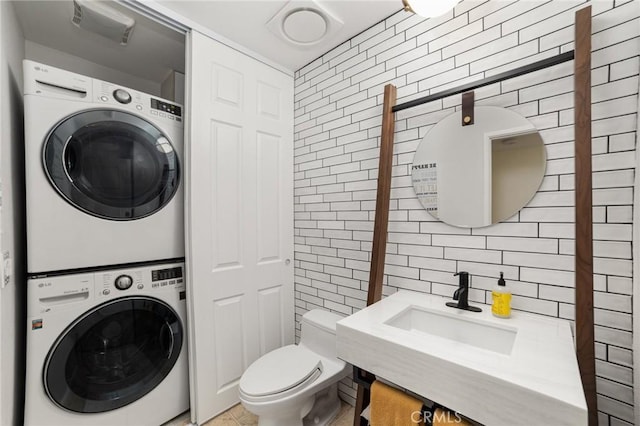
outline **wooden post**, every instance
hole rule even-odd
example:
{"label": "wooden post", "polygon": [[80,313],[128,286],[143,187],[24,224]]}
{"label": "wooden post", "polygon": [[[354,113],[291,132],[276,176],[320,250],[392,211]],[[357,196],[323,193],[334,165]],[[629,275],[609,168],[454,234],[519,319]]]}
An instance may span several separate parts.
{"label": "wooden post", "polygon": [[595,356],[593,300],[593,255],[592,180],[591,119],[591,5],[576,12],[575,19],[574,103],[575,125],[575,224],[576,230],[575,243],[575,324],[577,357],[588,410],[589,426],[598,425],[595,368]]}
{"label": "wooden post", "polygon": [[392,109],[396,102],[396,87],[388,83],[384,89],[384,97],[381,138],[376,207],[371,264],[368,292],[367,306],[381,300],[387,237],[392,170],[395,118]]}
{"label": "wooden post", "polygon": [[[395,118],[392,109],[396,102],[397,91],[395,86],[387,84],[384,89],[384,97],[378,179],[372,253],[367,301],[367,306],[381,300],[386,248],[392,171],[392,167],[394,136]],[[369,404],[370,395],[362,386],[358,387],[353,426],[361,426],[360,413]]]}

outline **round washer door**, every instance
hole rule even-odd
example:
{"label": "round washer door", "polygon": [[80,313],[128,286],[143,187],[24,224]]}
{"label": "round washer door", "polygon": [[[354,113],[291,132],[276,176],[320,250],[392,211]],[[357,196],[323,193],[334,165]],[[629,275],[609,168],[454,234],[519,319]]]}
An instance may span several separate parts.
{"label": "round washer door", "polygon": [[98,306],[87,312],[66,328],[52,347],[45,360],[43,374],[44,388],[50,399],[58,406],[77,413],[96,413],[110,411],[134,402],[155,388],[169,373],[178,359],[183,341],[183,327],[177,314],[170,306],[155,298],[141,296],[116,299]]}
{"label": "round washer door", "polygon": [[154,125],[138,116],[118,110],[98,109],[84,111],[68,117],[58,123],[47,136],[43,151],[43,163],[48,178],[57,191],[72,205],[89,214],[111,220],[134,220],[150,215],[161,209],[171,200],[178,188],[180,175],[178,157],[169,139]]}

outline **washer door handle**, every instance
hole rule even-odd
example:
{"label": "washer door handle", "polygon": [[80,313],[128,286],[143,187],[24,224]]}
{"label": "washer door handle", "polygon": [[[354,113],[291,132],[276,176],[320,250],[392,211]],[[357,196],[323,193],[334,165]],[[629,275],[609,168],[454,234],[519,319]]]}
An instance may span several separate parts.
{"label": "washer door handle", "polygon": [[172,330],[170,325],[166,321],[162,326],[160,330],[159,342],[163,350],[166,354],[166,358],[169,360],[173,351],[174,343],[174,338]]}
{"label": "washer door handle", "polygon": [[67,144],[67,146],[65,146],[64,159],[65,170],[70,180],[72,181],[71,177],[70,176],[71,171],[75,168],[76,162],[76,157],[75,152],[73,148]]}

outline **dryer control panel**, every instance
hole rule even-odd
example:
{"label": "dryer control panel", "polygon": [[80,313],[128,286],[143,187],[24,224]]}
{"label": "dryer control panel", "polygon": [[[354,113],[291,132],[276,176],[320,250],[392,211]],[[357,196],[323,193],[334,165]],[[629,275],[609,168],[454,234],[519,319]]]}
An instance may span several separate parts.
{"label": "dryer control panel", "polygon": [[151,98],[151,113],[153,116],[156,110],[159,116],[163,116],[160,114],[164,113],[175,118],[176,121],[181,121],[182,113],[182,108],[178,105],[173,104],[156,98]]}
{"label": "dryer control panel", "polygon": [[176,124],[182,124],[182,116],[183,110],[181,105],[131,89],[113,84],[108,82],[93,80],[93,90],[94,102],[107,105],[117,105],[120,107],[134,111],[139,114],[147,115],[154,118],[160,119],[164,122],[173,122]]}
{"label": "dryer control panel", "polygon": [[176,125],[182,125],[183,109],[179,104],[126,87],[74,73],[29,60],[23,60],[23,66],[25,73],[24,94],[71,100],[91,104],[90,108],[104,106],[117,106],[122,109],[148,116],[166,123],[172,123]]}

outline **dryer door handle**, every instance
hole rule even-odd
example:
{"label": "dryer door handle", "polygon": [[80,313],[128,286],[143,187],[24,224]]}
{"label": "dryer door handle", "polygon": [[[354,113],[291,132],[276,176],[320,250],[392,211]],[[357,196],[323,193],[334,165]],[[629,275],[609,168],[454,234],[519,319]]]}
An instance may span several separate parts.
{"label": "dryer door handle", "polygon": [[162,349],[165,353],[167,359],[170,359],[173,351],[174,343],[174,338],[172,329],[169,323],[165,322],[161,327],[160,332],[159,341]]}

